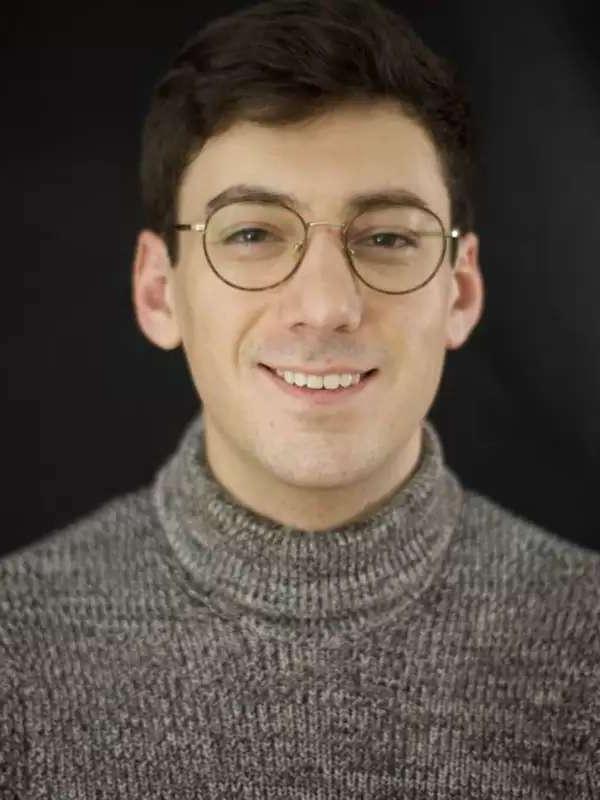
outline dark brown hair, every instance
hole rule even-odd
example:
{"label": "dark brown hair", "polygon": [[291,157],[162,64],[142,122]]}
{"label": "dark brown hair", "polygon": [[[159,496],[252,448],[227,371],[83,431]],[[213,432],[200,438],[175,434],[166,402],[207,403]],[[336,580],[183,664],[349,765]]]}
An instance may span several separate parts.
{"label": "dark brown hair", "polygon": [[184,171],[210,136],[224,131],[238,120],[281,125],[306,120],[345,101],[392,99],[428,132],[435,145],[450,200],[452,226],[464,233],[474,228],[473,187],[475,159],[469,100],[454,68],[428,48],[402,16],[373,0],[267,0],[210,22],[186,43],[154,90],[143,133],[141,163],[142,194],[146,226],[163,237],[174,265],[178,258],[178,241],[172,226],[176,223],[179,188]]}

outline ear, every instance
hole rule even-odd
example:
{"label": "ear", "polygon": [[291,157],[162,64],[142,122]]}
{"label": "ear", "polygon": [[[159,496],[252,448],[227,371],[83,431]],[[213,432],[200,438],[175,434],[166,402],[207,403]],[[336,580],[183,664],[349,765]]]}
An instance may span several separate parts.
{"label": "ear", "polygon": [[132,297],[137,321],[140,328],[147,338],[155,345],[166,350],[174,349],[182,342],[174,306],[174,285],[175,277],[166,246],[161,237],[149,230],[142,230],[138,236],[133,266],[132,285]]}
{"label": "ear", "polygon": [[484,284],[479,265],[479,238],[473,233],[466,233],[459,241],[459,249],[455,266],[452,270],[447,321],[446,347],[450,350],[458,349],[464,344],[479,321],[483,313],[485,294]]}

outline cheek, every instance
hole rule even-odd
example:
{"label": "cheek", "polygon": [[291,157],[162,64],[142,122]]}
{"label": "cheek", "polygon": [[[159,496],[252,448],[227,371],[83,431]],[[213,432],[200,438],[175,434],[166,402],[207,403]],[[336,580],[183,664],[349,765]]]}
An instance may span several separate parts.
{"label": "cheek", "polygon": [[240,348],[245,340],[244,333],[252,325],[254,317],[247,307],[248,302],[241,308],[236,307],[236,298],[234,290],[224,284],[222,288],[209,280],[201,282],[189,282],[181,292],[179,305],[184,353],[197,391],[204,402],[213,400],[217,407],[233,402],[239,391],[239,370],[242,366]]}
{"label": "cheek", "polygon": [[407,349],[411,352],[428,352],[440,346],[444,338],[447,309],[446,308],[445,292],[442,287],[436,286],[432,282],[421,290],[401,297],[396,309],[390,317],[392,330],[396,332],[397,340],[400,344],[400,349]]}
{"label": "cheek", "polygon": [[426,302],[420,303],[402,321],[400,328],[404,335],[399,336],[400,357],[399,361],[400,373],[408,371],[414,380],[413,389],[419,392],[421,385],[425,392],[438,385],[445,356],[445,321],[442,300],[434,295]]}
{"label": "cheek", "polygon": [[[177,314],[182,340],[182,345],[189,369],[199,394],[204,397],[205,391],[210,391],[211,381],[222,380],[221,373],[226,373],[228,358],[227,344],[232,337],[230,315],[224,313],[214,295],[208,288],[201,285],[199,281],[189,279],[180,283],[177,298]],[[213,297],[210,302],[205,299]]]}

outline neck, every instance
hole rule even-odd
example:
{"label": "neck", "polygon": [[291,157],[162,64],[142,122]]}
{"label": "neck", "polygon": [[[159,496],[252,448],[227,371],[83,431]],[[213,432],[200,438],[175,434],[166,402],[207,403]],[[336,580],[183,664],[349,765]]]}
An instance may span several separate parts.
{"label": "neck", "polygon": [[254,457],[243,454],[211,420],[208,414],[205,419],[205,443],[207,463],[214,477],[238,503],[258,514],[280,524],[301,530],[323,531],[366,519],[382,506],[412,477],[418,466],[422,449],[422,426],[418,428],[405,444],[384,461],[373,468],[366,457],[364,467],[370,470],[368,474],[349,483],[342,483],[343,477],[329,481],[330,485],[300,485],[280,478]]}

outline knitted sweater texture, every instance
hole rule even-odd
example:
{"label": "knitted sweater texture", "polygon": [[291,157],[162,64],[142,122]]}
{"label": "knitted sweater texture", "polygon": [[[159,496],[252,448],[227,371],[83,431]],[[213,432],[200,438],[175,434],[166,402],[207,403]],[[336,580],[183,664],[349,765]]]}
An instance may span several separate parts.
{"label": "knitted sweater texture", "polygon": [[0,560],[0,797],[23,800],[348,800],[465,800],[469,799],[588,800],[600,797],[600,555],[562,540],[465,487],[446,464],[440,439],[429,419],[423,423],[423,448],[417,469],[404,485],[368,518],[327,531],[303,531],[281,525],[239,504],[216,479],[206,460],[202,414],[194,418],[150,485],[111,500],[84,518]]}

